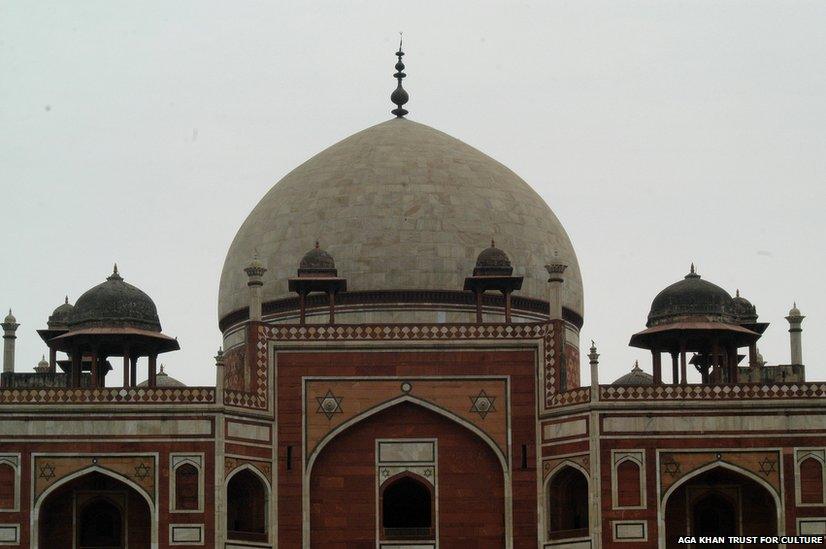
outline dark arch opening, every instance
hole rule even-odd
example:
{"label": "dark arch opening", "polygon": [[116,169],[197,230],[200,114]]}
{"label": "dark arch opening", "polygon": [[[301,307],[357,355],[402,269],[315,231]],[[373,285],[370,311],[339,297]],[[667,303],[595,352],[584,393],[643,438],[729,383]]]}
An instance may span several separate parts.
{"label": "dark arch opening", "polygon": [[588,482],[584,474],[573,467],[565,466],[553,476],[548,486],[549,524],[549,536],[556,539],[588,536],[589,519],[588,506],[589,501]]}
{"label": "dark arch opening", "polygon": [[382,504],[382,523],[385,539],[430,539],[433,534],[432,530],[433,520],[433,504],[432,495],[429,487],[426,483],[411,476],[403,476],[397,479],[389,481],[382,490],[381,498]]}
{"label": "dark arch opening", "polygon": [[78,520],[78,537],[80,549],[117,549],[124,546],[123,533],[123,521],[122,510],[112,501],[108,497],[100,496],[89,501],[82,507]]}
{"label": "dark arch opening", "polygon": [[[666,547],[677,547],[679,536],[745,536],[770,537],[778,535],[776,504],[771,492],[762,484],[745,475],[722,466],[718,466],[694,477],[679,485],[669,496],[665,506],[665,537]],[[776,544],[754,544],[749,547],[777,547]],[[724,544],[714,544],[713,547],[730,547]]]}
{"label": "dark arch opening", "polygon": [[246,469],[237,473],[230,479],[227,490],[227,530],[230,539],[267,542],[267,492],[266,487],[262,479],[250,470]]}
{"label": "dark arch opening", "polygon": [[131,549],[149,549],[151,545],[151,511],[147,500],[134,488],[108,475],[93,471],[67,482],[48,494],[41,505],[38,515],[38,547],[76,547],[80,549],[120,549],[127,546]]}

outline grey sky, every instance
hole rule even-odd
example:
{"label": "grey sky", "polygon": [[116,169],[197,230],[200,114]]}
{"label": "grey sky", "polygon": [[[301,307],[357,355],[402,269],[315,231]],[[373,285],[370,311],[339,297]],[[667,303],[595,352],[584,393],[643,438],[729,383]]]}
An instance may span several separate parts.
{"label": "grey sky", "polygon": [[805,315],[803,344],[809,379],[826,378],[826,368],[816,359],[826,354],[826,296],[822,290],[826,263],[823,250],[826,165],[826,3],[822,2],[431,2],[91,2],[5,0],[0,5],[0,206],[4,240],[0,257],[0,309],[12,307],[20,323],[17,370],[30,371],[46,349],[35,332],[67,293],[73,302],[83,291],[104,280],[116,260],[124,277],[154,297],[165,332],[178,337],[183,350],[163,357],[170,373],[188,384],[214,384],[213,355],[220,343],[216,313],[218,280],[226,249],[242,221],[271,185],[307,158],[346,136],[388,118],[397,30],[404,30],[411,118],[442,130],[478,148],[515,170],[545,198],[567,228],[582,266],[586,303],[583,343],[596,338],[602,358],[601,380],[607,383],[630,369],[636,357],[650,371],[650,356],[626,346],[631,333],[643,328],[650,301],[661,288],[683,276],[693,260],[702,276],[754,301],[762,320],[773,323],[759,346],[768,363],[789,362],[786,313],[795,299]]}

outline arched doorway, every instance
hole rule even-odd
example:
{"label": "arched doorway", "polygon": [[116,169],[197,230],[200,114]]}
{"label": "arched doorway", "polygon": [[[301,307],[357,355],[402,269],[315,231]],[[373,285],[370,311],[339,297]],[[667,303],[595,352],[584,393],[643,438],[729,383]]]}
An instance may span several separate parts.
{"label": "arched doorway", "polygon": [[[691,548],[716,547],[739,547],[739,545],[718,542],[708,543],[699,542],[699,538],[727,538],[731,536],[774,536],[778,534],[777,521],[777,508],[773,494],[761,483],[744,474],[723,466],[718,466],[690,478],[671,491],[665,503],[665,537],[666,547],[686,546],[677,542],[679,536],[690,536],[698,538],[698,544],[691,544]],[[753,547],[776,547],[776,545],[753,545]]]}
{"label": "arched doorway", "polygon": [[68,540],[73,540],[70,545],[80,549],[147,549],[151,546],[152,529],[151,524],[151,511],[145,498],[132,487],[106,474],[93,471],[66,482],[48,494],[40,506],[38,517],[38,546],[43,547],[66,547]]}
{"label": "arched doorway", "polygon": [[547,486],[548,516],[548,539],[562,539],[588,536],[589,520],[589,499],[588,480],[582,472],[573,466],[565,465],[552,474]]}

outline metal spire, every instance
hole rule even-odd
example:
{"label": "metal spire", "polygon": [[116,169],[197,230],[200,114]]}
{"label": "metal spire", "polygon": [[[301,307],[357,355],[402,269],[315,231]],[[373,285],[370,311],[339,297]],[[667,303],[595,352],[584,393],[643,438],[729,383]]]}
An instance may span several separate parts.
{"label": "metal spire", "polygon": [[402,107],[409,101],[409,95],[403,88],[402,81],[407,75],[402,71],[406,68],[402,60],[404,54],[402,48],[402,34],[400,31],[400,42],[399,49],[395,54],[398,58],[395,68],[397,72],[394,75],[398,82],[397,87],[391,94],[391,101],[398,107],[390,112],[400,118],[404,117],[409,112]]}

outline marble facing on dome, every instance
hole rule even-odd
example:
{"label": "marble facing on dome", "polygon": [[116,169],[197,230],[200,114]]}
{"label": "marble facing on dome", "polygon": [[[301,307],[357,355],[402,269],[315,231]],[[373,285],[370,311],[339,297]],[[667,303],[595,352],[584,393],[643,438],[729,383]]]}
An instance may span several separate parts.
{"label": "marble facing on dome", "polygon": [[256,249],[268,270],[263,277],[263,302],[289,297],[288,282],[302,256],[318,239],[335,259],[338,275],[348,279],[348,290],[462,290],[464,278],[473,271],[481,245],[494,236],[498,246],[507,251],[516,276],[524,276],[524,284],[517,294],[545,300],[549,297],[545,265],[554,258],[567,263],[564,306],[581,316],[583,312],[582,282],[576,256],[566,232],[550,208],[532,188],[509,169],[479,151],[438,130],[404,119],[395,119],[361,131],[323,151],[288,174],[265,195],[240,228],[227,254],[220,282],[219,319],[248,306],[249,297],[243,268]]}

